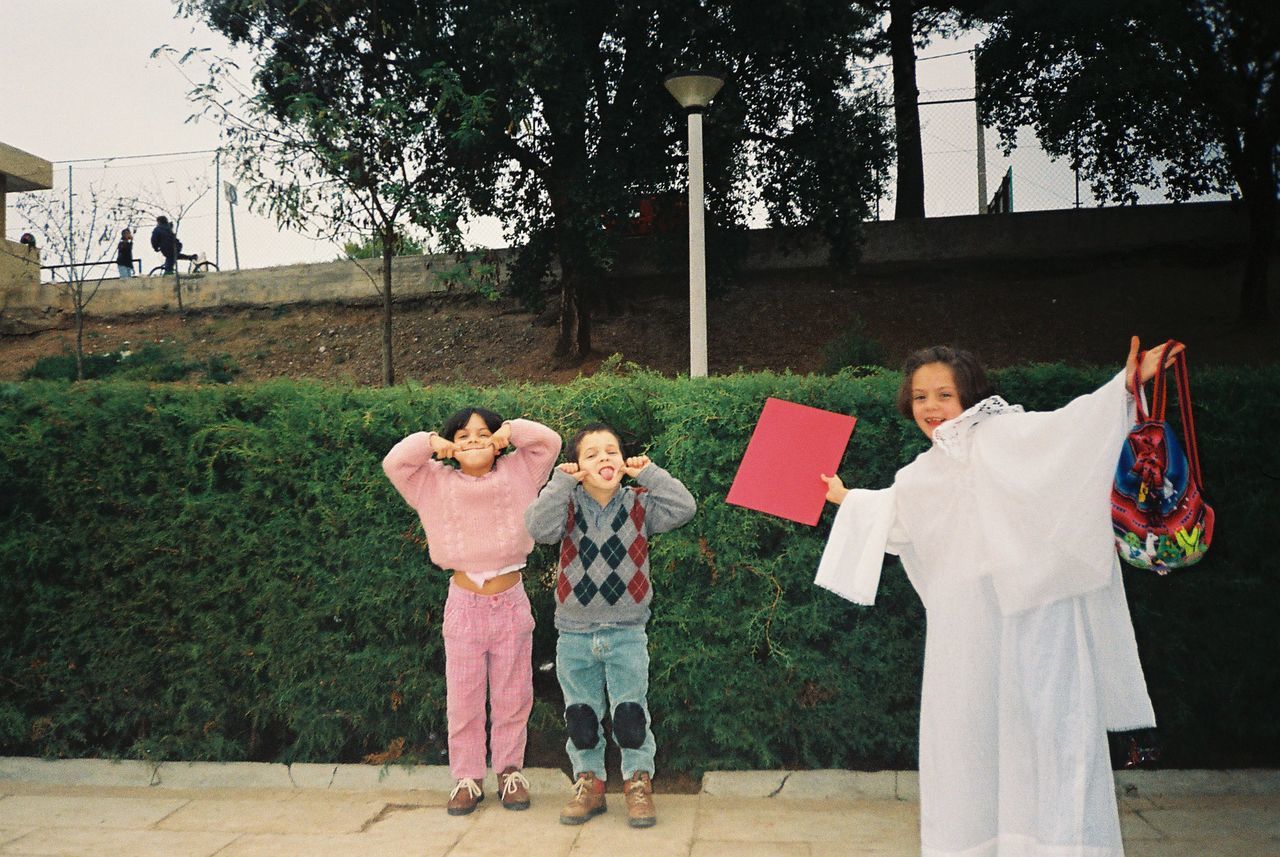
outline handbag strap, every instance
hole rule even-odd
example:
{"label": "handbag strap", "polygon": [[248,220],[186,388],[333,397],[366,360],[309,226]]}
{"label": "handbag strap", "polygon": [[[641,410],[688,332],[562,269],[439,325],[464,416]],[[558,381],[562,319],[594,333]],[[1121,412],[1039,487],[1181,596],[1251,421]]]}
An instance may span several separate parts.
{"label": "handbag strap", "polygon": [[1203,489],[1203,483],[1189,385],[1189,377],[1184,350],[1175,356],[1174,371],[1175,381],[1177,385],[1179,409],[1182,423],[1184,444],[1193,478]]}
{"label": "handbag strap", "polygon": [[[1165,375],[1165,361],[1161,361],[1157,366],[1153,379],[1153,386],[1150,410],[1145,407],[1142,392],[1143,384],[1136,369],[1133,381],[1133,387],[1129,390],[1135,401],[1135,410],[1138,423],[1154,421],[1165,421],[1167,404],[1167,381]],[[1137,357],[1137,361],[1140,366],[1148,351],[1140,351]]]}

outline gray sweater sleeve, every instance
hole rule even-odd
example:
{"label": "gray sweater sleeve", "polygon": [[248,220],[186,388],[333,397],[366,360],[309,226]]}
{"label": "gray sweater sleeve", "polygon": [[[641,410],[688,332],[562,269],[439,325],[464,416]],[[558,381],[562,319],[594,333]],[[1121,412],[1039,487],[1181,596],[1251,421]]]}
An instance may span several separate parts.
{"label": "gray sweater sleeve", "polygon": [[525,510],[525,527],[536,543],[556,543],[563,537],[567,515],[568,504],[574,487],[578,484],[576,478],[558,469],[553,469],[550,481],[544,486],[539,495]]}
{"label": "gray sweater sleeve", "polygon": [[662,533],[678,528],[691,520],[696,512],[696,500],[681,482],[662,468],[651,462],[635,476],[636,483],[648,491],[649,497],[645,503],[645,528],[650,533]]}

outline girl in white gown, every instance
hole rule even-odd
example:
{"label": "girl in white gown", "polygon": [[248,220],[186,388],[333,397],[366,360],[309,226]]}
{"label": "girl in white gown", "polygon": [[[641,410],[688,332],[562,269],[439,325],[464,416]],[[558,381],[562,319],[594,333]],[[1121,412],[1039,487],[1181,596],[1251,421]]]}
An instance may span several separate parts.
{"label": "girl in white gown", "polygon": [[1171,357],[1168,343],[1141,356],[1134,338],[1125,370],[1101,388],[1053,412],[1028,413],[990,393],[982,368],[969,353],[939,346],[914,353],[907,363],[898,408],[933,440],[933,446],[897,473],[891,488],[848,491],[837,476],[826,477],[829,500],[840,505],[815,582],[859,604],[873,604],[885,552],[898,555],[924,606],[927,620],[919,744],[922,857],[1121,857],[1123,850],[1105,731],[1153,727],[1155,721],[1136,647],[1112,535],[1108,497],[1123,439],[1133,422],[1131,378],[1151,379],[1159,360]]}

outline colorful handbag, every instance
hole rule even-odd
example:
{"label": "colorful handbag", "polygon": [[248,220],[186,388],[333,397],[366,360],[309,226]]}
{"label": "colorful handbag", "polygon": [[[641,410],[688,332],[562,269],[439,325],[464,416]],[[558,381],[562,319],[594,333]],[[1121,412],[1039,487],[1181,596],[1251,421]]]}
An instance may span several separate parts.
{"label": "colorful handbag", "polygon": [[1128,434],[1122,449],[1111,496],[1113,528],[1120,557],[1133,566],[1166,574],[1171,570],[1196,564],[1207,552],[1213,535],[1214,513],[1204,498],[1184,350],[1175,356],[1173,370],[1177,386],[1185,449],[1165,419],[1167,396],[1164,360],[1155,372],[1151,412],[1146,413],[1142,396],[1134,389],[1138,422]]}

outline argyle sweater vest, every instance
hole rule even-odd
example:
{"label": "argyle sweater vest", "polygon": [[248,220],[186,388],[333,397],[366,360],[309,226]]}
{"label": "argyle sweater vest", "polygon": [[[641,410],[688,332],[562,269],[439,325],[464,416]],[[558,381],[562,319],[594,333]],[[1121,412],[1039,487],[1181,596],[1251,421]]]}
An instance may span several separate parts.
{"label": "argyle sweater vest", "polygon": [[[652,594],[649,556],[649,535],[670,530],[690,520],[696,509],[695,502],[683,484],[652,463],[637,477],[638,486],[622,488],[603,510],[568,476],[566,485],[558,471],[525,516],[532,535],[540,542],[560,542],[556,589],[556,627],[562,630],[589,631],[602,626],[645,624],[649,619]],[[546,519],[554,513],[554,523]]]}
{"label": "argyle sweater vest", "polygon": [[571,597],[586,609],[598,598],[613,608],[625,597],[630,601],[619,609],[625,613],[631,604],[645,608],[645,620],[652,592],[648,574],[649,562],[648,540],[644,534],[645,507],[641,500],[645,489],[632,489],[622,499],[615,513],[607,520],[607,528],[591,527],[582,511],[570,500],[564,536],[561,543],[556,595],[559,602],[564,605]]}

